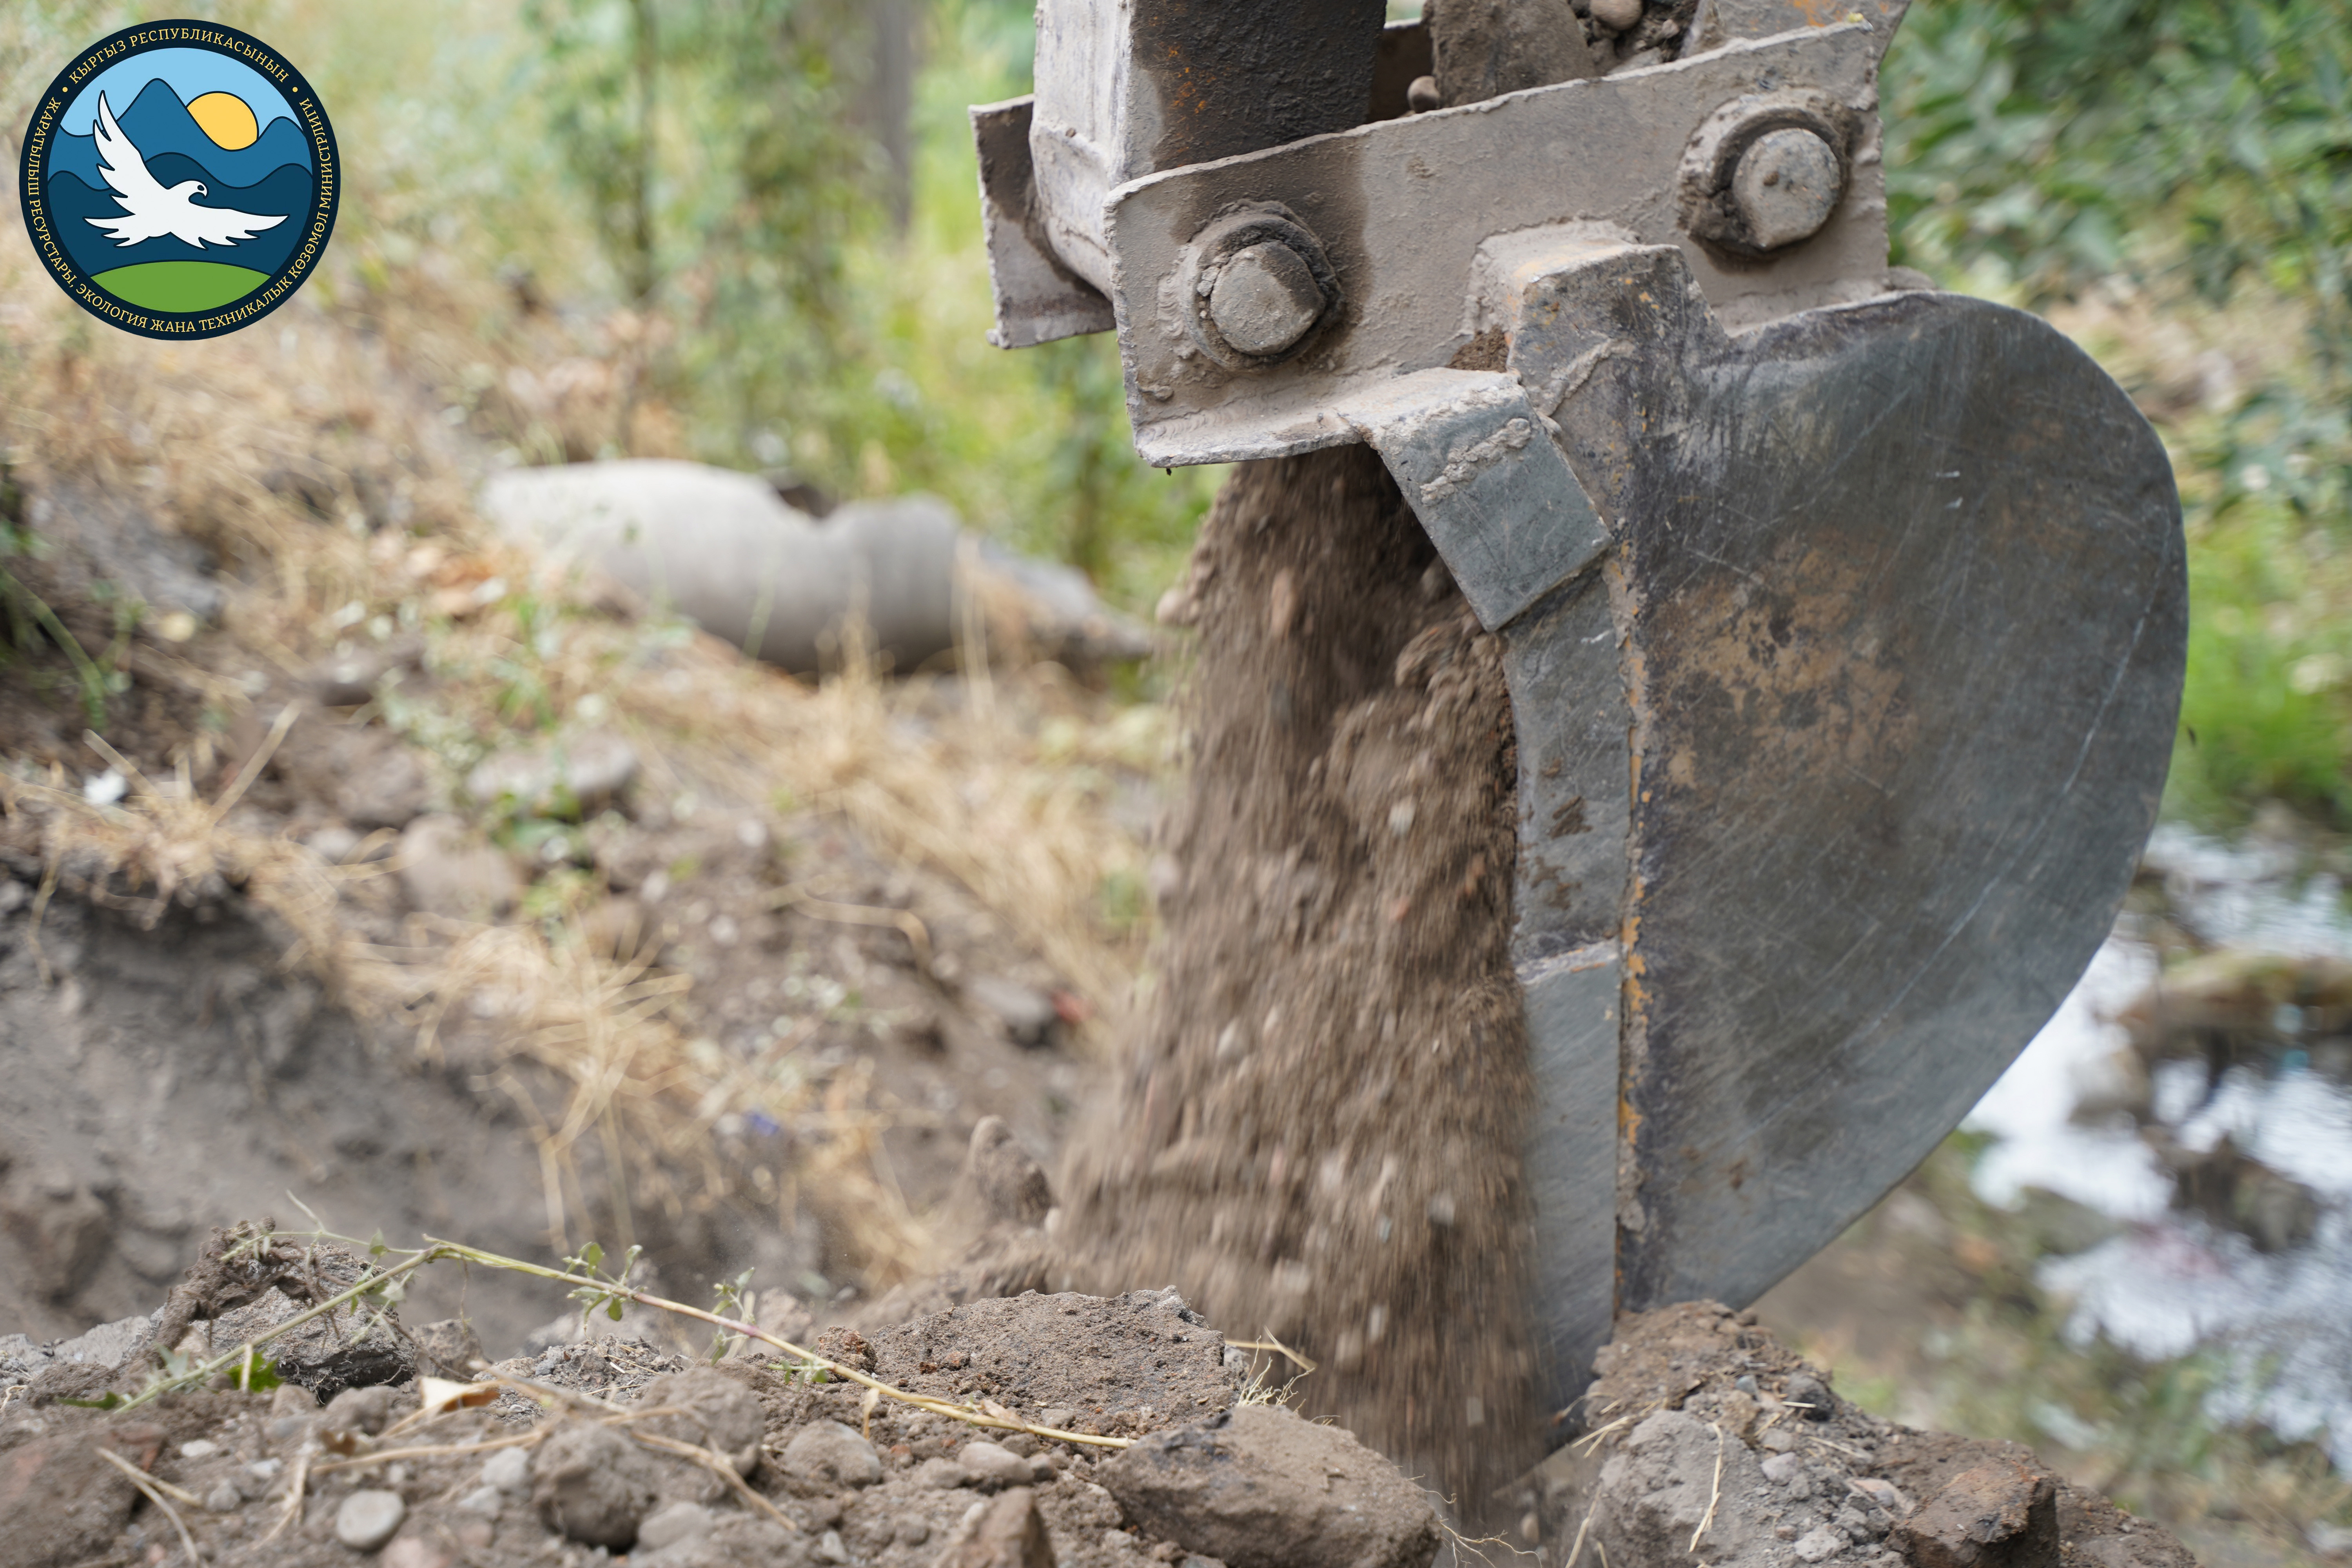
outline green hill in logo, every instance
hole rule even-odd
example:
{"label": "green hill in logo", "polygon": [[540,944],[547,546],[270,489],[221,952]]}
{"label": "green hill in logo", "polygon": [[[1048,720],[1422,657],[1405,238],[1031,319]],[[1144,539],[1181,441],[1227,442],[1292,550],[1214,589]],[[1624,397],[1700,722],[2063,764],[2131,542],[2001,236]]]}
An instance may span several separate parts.
{"label": "green hill in logo", "polygon": [[268,273],[226,263],[193,260],[170,260],[133,264],[93,275],[90,281],[125,302],[156,311],[185,313],[213,310],[241,300],[269,281]]}

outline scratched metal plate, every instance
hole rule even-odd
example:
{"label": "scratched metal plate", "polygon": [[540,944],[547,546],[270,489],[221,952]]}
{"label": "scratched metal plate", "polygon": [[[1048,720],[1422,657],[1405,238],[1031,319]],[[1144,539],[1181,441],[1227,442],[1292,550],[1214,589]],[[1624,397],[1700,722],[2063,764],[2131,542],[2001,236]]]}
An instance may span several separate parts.
{"label": "scratched metal plate", "polygon": [[2163,447],[2124,394],[2074,346],[2035,317],[1957,296],[1921,293],[1803,316],[1633,376],[1569,420],[1595,439],[1594,419],[1647,421],[1640,458],[1617,470],[1622,549],[1635,603],[1628,656],[1635,766],[1622,1085],[1638,1189],[1620,1192],[1619,1310],[1702,1296],[1746,1303],[1837,1235],[1928,1152],[2053,1013],[2108,931],[2157,809],[2177,721],[2188,607],[2179,505]]}

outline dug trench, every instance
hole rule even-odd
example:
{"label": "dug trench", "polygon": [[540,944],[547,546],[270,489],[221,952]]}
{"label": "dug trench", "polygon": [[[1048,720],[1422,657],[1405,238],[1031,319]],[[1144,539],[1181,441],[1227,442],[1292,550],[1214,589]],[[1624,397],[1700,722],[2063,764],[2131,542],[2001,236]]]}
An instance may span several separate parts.
{"label": "dug trench", "polygon": [[[58,1343],[95,1300],[150,1302],[212,1224],[206,1195],[293,1172],[337,1193],[355,1220],[458,1230],[521,1256],[545,1249],[521,1203],[498,1226],[472,1212],[471,1193],[539,1194],[529,1145],[453,1086],[395,1063],[278,963],[284,932],[257,933],[233,897],[178,910],[147,930],[105,898],[52,897],[37,842],[17,847],[10,1030],[73,1040],[36,1158],[11,1161],[13,1245],[50,1275],[13,1274],[33,1337],[1,1343],[0,1514],[40,1522],[0,1535],[0,1563],[384,1561],[403,1568],[593,1560],[625,1551],[633,1563],[1421,1564],[1474,1545],[1573,1564],[2183,1564],[2170,1537],[2068,1487],[2022,1451],[1903,1431],[1859,1412],[1748,1321],[1701,1303],[1622,1322],[1590,1393],[1564,1421],[1532,1407],[1521,1258],[1528,1215],[1516,1164],[1527,1056],[1507,964],[1514,763],[1500,663],[1375,458],[1353,448],[1246,467],[1225,489],[1164,615],[1200,632],[1189,684],[1189,792],[1168,828],[1156,975],[1103,1104],[1078,1119],[1053,1182],[1023,1151],[1055,1130],[977,1127],[963,1182],[992,1221],[959,1265],[866,1305],[771,1296],[761,1322],[831,1361],[833,1371],[740,1336],[687,1347],[658,1318],[632,1317],[618,1338],[544,1337],[519,1359],[520,1331],[562,1303],[475,1270],[411,1296],[406,1331],[345,1314],[277,1357],[293,1384],[268,1394],[193,1387],[113,1412],[65,1402],[152,1386],[161,1351],[215,1352],[318,1294],[298,1269],[254,1300],[138,1317]],[[119,1176],[164,1144],[257,1169],[156,1214]],[[355,1081],[400,1125],[442,1123],[428,1162],[341,1126]],[[211,1015],[169,1009],[173,973],[222,975]],[[199,1116],[153,1084],[178,1073],[222,1084]],[[418,1373],[493,1386],[429,1412]],[[871,1397],[848,1373],[945,1401],[961,1413]],[[704,1243],[678,1253],[679,1279],[744,1258]],[[179,1346],[147,1342],[163,1321],[192,1324]],[[322,1266],[331,1283],[369,1267],[356,1257]]]}

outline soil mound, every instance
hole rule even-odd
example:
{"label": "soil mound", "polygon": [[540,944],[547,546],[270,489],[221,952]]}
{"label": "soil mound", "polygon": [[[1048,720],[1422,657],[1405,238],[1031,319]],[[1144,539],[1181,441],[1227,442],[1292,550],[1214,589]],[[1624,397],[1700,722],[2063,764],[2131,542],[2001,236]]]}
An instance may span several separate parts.
{"label": "soil mound", "polygon": [[[1244,1404],[1244,1355],[1165,1290],[1106,1299],[1040,1294],[977,1302],[866,1337],[834,1330],[828,1348],[906,1386],[958,1394],[979,1424],[881,1397],[810,1364],[741,1354],[713,1367],[612,1338],[474,1372],[504,1384],[496,1405],[425,1411],[422,1383],[347,1389],[322,1407],[308,1391],[174,1393],[113,1413],[61,1403],[39,1384],[0,1416],[0,1511],[23,1526],[0,1538],[0,1568],[46,1568],[181,1552],[180,1531],[206,1560],[275,1568],[379,1558],[391,1568],[592,1562],[618,1552],[646,1568],[963,1563],[1142,1568],[1228,1549],[1223,1561],[1421,1568],[1437,1549],[1436,1516],[1417,1487],[1346,1434],[1264,1404]],[[1046,1442],[1005,1422],[1062,1423],[1080,1439]],[[116,1385],[139,1386],[144,1350],[132,1351]]]}
{"label": "soil mound", "polygon": [[1620,1321],[1614,1341],[1596,1357],[1597,1379],[1580,1403],[1588,1435],[1544,1462],[1518,1500],[1528,1510],[1519,1531],[1556,1562],[1586,1561],[1650,1568],[1706,1563],[1719,1568],[1807,1568],[1824,1563],[1895,1568],[2192,1568],[2194,1559],[2168,1531],[2068,1482],[2021,1446],[1918,1431],[1875,1417],[1835,1395],[1826,1376],[1756,1325],[1754,1314],[1696,1301]]}
{"label": "soil mound", "polygon": [[1499,659],[1375,454],[1352,447],[1244,467],[1221,495],[1163,616],[1200,629],[1190,697],[1190,789],[1165,846],[1179,873],[1165,898],[1159,981],[1108,1109],[1074,1146],[1058,1185],[1067,1207],[1056,1226],[1081,1284],[1171,1283],[1217,1322],[1277,1336],[1319,1366],[1304,1397],[1472,1508],[1538,1452],[1518,1258],[1528,1213],[1517,1160],[1529,1079],[1520,1004],[1507,956],[1515,850],[1513,731]]}

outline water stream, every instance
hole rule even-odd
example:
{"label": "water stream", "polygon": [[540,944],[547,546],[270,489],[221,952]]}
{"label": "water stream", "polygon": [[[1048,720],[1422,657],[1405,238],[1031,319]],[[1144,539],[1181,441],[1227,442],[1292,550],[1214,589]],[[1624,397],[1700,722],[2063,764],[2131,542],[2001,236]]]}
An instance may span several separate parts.
{"label": "water stream", "polygon": [[2149,1361],[2211,1352],[2223,1373],[2206,1407],[2215,1421],[2258,1423],[2284,1438],[2324,1443],[2339,1470],[2352,1474],[2352,1043],[2339,1009],[2277,1003],[2252,1029],[2204,1032],[2202,1046],[2137,1050],[2123,1017],[2158,976],[2157,921],[2202,947],[2275,956],[2320,968],[2352,958],[2352,926],[2336,878],[2310,872],[2302,852],[2258,841],[2231,846],[2168,824],[2151,841],[2144,866],[2163,877],[2163,913],[2126,916],[2060,1011],[1977,1107],[1966,1123],[1992,1139],[1974,1173],[1979,1195],[2005,1206],[2038,1187],[2119,1221],[2121,1231],[2085,1251],[2044,1261],[2039,1282],[2074,1301],[2066,1335],[2080,1344],[2102,1334]]}

